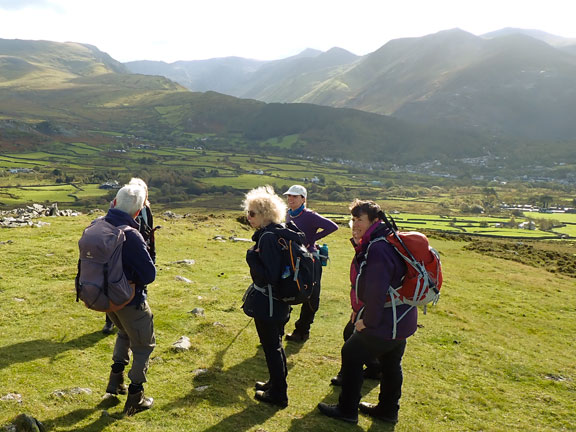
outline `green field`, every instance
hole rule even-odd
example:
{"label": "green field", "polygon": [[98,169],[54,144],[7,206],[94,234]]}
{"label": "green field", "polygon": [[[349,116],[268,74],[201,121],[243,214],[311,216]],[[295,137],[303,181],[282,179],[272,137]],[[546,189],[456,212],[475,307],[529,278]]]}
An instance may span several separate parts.
{"label": "green field", "polygon": [[[60,206],[101,207],[109,200],[110,191],[98,189],[98,179],[109,178],[126,181],[133,175],[142,176],[149,182],[151,199],[164,205],[175,206],[204,207],[233,210],[239,208],[243,192],[266,183],[274,185],[280,190],[296,183],[304,183],[311,190],[309,201],[311,206],[335,215],[336,219],[347,218],[347,205],[354,198],[375,199],[390,212],[398,212],[397,219],[402,229],[435,231],[476,236],[535,239],[569,237],[576,237],[576,214],[527,213],[515,217],[514,224],[510,224],[511,216],[507,214],[492,216],[462,214],[462,208],[478,203],[494,203],[496,193],[509,200],[513,190],[528,195],[538,193],[529,191],[523,186],[511,190],[502,186],[486,187],[466,187],[445,184],[444,180],[436,178],[432,184],[430,178],[390,172],[353,169],[335,162],[301,159],[259,154],[240,154],[181,147],[142,148],[110,144],[99,146],[82,143],[53,143],[46,151],[20,154],[0,154],[0,169],[32,167],[35,172],[0,176],[0,209],[15,207],[21,204],[58,202]],[[563,224],[544,231],[519,229],[515,226],[530,219],[538,220],[555,220]],[[320,187],[308,181],[321,176],[323,183]],[[557,198],[566,201],[570,196],[569,190]],[[187,185],[192,181],[196,183],[194,192],[190,192]],[[546,190],[540,194],[554,194]]]}
{"label": "green field", "polygon": [[[90,220],[89,216],[44,219],[51,224],[42,228],[0,229],[0,321],[3,327],[0,342],[0,398],[12,392],[22,396],[22,403],[0,399],[0,428],[22,412],[38,418],[51,431],[120,432],[159,431],[276,431],[347,431],[354,430],[410,432],[512,431],[551,432],[574,429],[576,418],[574,407],[576,346],[567,342],[576,330],[576,309],[574,305],[574,278],[548,272],[544,269],[467,251],[468,242],[432,237],[432,245],[441,252],[445,281],[440,302],[420,318],[421,329],[410,339],[403,364],[405,377],[399,423],[393,430],[361,414],[358,428],[321,416],[315,408],[318,402],[336,403],[339,391],[328,383],[338,369],[343,327],[349,315],[348,272],[352,251],[348,241],[350,231],[344,226],[328,238],[331,260],[324,272],[321,308],[312,327],[312,337],[305,345],[286,344],[289,366],[289,407],[278,411],[253,400],[253,381],[267,379],[266,365],[252,321],[240,311],[241,297],[250,279],[244,256],[249,243],[212,240],[215,235],[250,237],[251,230],[235,221],[240,212],[166,220],[157,210],[156,221],[163,227],[158,233],[158,278],[150,287],[150,303],[154,312],[158,346],[153,354],[146,391],[156,399],[154,409],[126,419],[121,414],[124,398],[103,400],[114,339],[100,334],[104,317],[75,302],[73,283],[76,267],[78,236]],[[182,334],[192,338],[192,350],[177,354],[170,347]],[[364,401],[377,401],[377,387],[373,381],[364,383]],[[91,394],[55,396],[54,391],[89,387]],[[197,306],[205,309],[205,317],[196,317],[189,312]],[[193,267],[173,263],[181,259],[195,259]],[[176,280],[177,275],[193,280],[190,285]],[[292,330],[295,314],[286,329]]]}

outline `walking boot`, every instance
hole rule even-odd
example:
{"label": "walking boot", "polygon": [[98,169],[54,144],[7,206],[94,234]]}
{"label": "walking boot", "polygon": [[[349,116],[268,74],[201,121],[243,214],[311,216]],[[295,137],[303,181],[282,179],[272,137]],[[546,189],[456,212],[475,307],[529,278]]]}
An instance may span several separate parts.
{"label": "walking boot", "polygon": [[289,341],[302,343],[306,342],[309,338],[310,335],[308,331],[304,333],[298,330],[294,330],[291,334],[286,334],[285,339]]}
{"label": "walking boot", "polygon": [[261,381],[256,381],[255,384],[255,390],[259,390],[264,391],[269,390],[271,387],[271,385],[269,381],[265,382]]}
{"label": "walking boot", "polygon": [[112,334],[115,326],[113,322],[109,322],[107,321],[102,329],[102,333],[108,335]]}
{"label": "walking boot", "polygon": [[151,408],[153,404],[153,398],[149,397],[145,397],[143,390],[136,393],[129,393],[123,411],[125,415],[130,416],[142,411],[146,410]]}
{"label": "walking boot", "polygon": [[359,410],[363,413],[387,423],[394,424],[398,422],[398,412],[385,412],[379,405],[366,402],[360,402],[359,406]]}
{"label": "walking boot", "polygon": [[126,394],[128,390],[126,385],[124,383],[124,372],[118,372],[116,373],[111,371],[110,374],[108,384],[105,392],[110,394],[115,395],[121,394],[122,395]]}
{"label": "walking boot", "polygon": [[339,372],[335,377],[331,378],[331,385],[336,386],[342,386],[342,376]]}
{"label": "walking boot", "polygon": [[288,401],[287,396],[276,396],[271,394],[269,390],[263,391],[258,389],[255,393],[255,399],[259,400],[259,401],[278,406],[284,408],[288,406]]}
{"label": "walking boot", "polygon": [[349,413],[343,411],[338,404],[333,405],[322,402],[318,404],[318,408],[321,413],[329,417],[344,421],[349,423],[358,424],[358,413],[353,411]]}

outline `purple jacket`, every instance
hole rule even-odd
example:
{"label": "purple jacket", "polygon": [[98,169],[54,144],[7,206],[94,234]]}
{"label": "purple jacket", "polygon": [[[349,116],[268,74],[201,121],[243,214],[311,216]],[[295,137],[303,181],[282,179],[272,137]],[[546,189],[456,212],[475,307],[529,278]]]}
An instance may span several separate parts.
{"label": "purple jacket", "polygon": [[[393,329],[393,312],[391,307],[385,307],[386,302],[390,300],[387,291],[390,286],[397,287],[401,285],[401,281],[406,271],[406,264],[392,246],[385,241],[379,241],[372,244],[367,255],[366,253],[370,240],[387,235],[391,231],[383,224],[378,222],[376,227],[371,227],[367,232],[356,252],[352,266],[357,275],[361,265],[365,262],[357,282],[358,299],[365,305],[360,317],[366,327],[363,331],[383,339],[392,339]],[[406,305],[401,305],[396,308],[398,318],[408,311],[405,317],[397,323],[397,332],[396,339],[405,339],[415,333],[417,329],[417,308]],[[353,285],[351,296],[356,296],[356,289]]]}
{"label": "purple jacket", "polygon": [[315,243],[338,229],[338,225],[332,221],[311,210],[304,208],[302,212],[293,218],[288,212],[286,219],[287,223],[291,221],[306,235],[306,248],[312,253],[316,252]]}

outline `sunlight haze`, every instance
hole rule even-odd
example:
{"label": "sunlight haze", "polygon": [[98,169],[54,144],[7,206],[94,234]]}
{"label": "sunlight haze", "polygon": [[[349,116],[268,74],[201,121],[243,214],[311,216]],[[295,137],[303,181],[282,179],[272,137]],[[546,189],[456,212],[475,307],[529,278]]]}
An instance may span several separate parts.
{"label": "sunlight haze", "polygon": [[408,0],[401,2],[382,0],[359,0],[355,2],[339,0],[294,0],[290,2],[273,2],[269,0],[214,0],[201,2],[178,0],[0,0],[0,38],[89,43],[122,62],[137,60],[158,60],[169,62],[231,56],[268,60],[289,57],[309,48],[325,51],[333,47],[340,47],[358,55],[364,55],[376,50],[390,40],[405,37],[417,37],[456,27],[477,35],[509,27],[536,29],[567,38],[576,38],[572,12],[574,8],[572,0],[436,0]]}

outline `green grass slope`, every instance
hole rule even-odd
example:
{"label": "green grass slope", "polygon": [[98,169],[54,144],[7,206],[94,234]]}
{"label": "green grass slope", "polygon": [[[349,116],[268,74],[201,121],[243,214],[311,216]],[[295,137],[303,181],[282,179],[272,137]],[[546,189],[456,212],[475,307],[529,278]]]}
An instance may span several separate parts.
{"label": "green grass slope", "polygon": [[[92,217],[45,218],[51,225],[40,228],[0,230],[0,426],[8,423],[21,412],[40,419],[51,431],[306,431],[393,430],[362,415],[357,428],[321,416],[315,407],[319,401],[336,402],[339,391],[329,386],[329,379],[338,371],[341,331],[349,315],[347,272],[352,254],[345,226],[328,238],[332,260],[324,272],[321,308],[312,329],[312,338],[303,346],[286,343],[290,405],[280,412],[253,400],[253,382],[267,378],[267,370],[252,321],[240,311],[241,297],[250,280],[244,257],[249,243],[213,240],[215,235],[251,237],[251,230],[235,221],[238,212],[220,216],[194,216],[178,219],[155,218],[163,227],[158,233],[158,280],[150,286],[150,303],[154,312],[158,346],[152,356],[147,391],[156,400],[154,409],[127,419],[120,415],[125,398],[102,400],[115,337],[100,334],[104,316],[74,302],[73,279],[75,275],[78,237]],[[573,408],[576,348],[570,342],[576,329],[573,279],[529,266],[465,251],[466,241],[431,239],[443,258],[445,282],[440,303],[420,317],[421,328],[409,341],[404,363],[405,381],[399,422],[394,431],[546,431],[573,430],[576,418]],[[190,337],[193,349],[178,354],[169,348],[182,334]],[[57,396],[52,392],[78,387],[91,388],[92,394]],[[376,402],[378,388],[369,380],[364,387],[365,400]],[[22,395],[22,403],[1,399],[10,392]],[[197,317],[189,312],[197,306],[205,309],[205,317]],[[175,264],[175,260],[195,259],[193,266]],[[192,280],[189,284],[177,280],[178,275]],[[286,329],[291,330],[294,316]]]}

